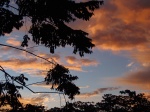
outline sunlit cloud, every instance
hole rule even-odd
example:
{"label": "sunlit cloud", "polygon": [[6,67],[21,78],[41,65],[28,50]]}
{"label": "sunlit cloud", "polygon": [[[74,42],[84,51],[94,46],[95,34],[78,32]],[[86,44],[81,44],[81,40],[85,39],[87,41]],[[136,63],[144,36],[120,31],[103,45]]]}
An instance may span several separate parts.
{"label": "sunlit cloud", "polygon": [[[19,50],[4,46],[2,47],[0,47],[1,53],[1,55],[0,64],[6,68],[7,69],[8,69],[19,72],[23,72],[34,75],[45,75],[47,71],[53,67],[55,67],[52,64],[42,59],[40,59],[24,51]],[[62,63],[63,58],[59,58],[61,57],[57,54],[46,54],[43,52],[38,52],[37,55],[46,59],[52,62],[53,63],[59,63],[63,65],[67,68],[69,68],[69,70],[80,71],[84,72],[85,71],[81,68],[84,66],[97,66],[98,64],[99,63],[94,60],[89,59],[85,58],[81,59],[74,58],[76,57],[70,56],[66,57],[67,63],[68,64]],[[36,53],[36,48],[32,47],[29,49],[27,48],[25,49],[32,53],[35,51],[35,55]],[[17,58],[16,56],[17,53]],[[74,61],[76,62],[73,62]],[[80,64],[81,63],[83,64]]]}
{"label": "sunlit cloud", "polygon": [[[105,4],[100,10],[96,11],[95,15],[92,19],[91,23],[90,24],[89,31],[91,31],[91,35],[93,36],[93,40],[97,47],[101,48],[99,49],[110,50],[130,50],[141,47],[142,46],[146,46],[149,42],[149,34],[150,34],[147,29],[149,29],[149,25],[148,27],[147,24],[150,24],[150,22],[146,24],[144,22],[150,19],[144,17],[143,11],[146,10],[143,8],[138,8],[138,15],[136,9],[137,6],[142,7],[140,4],[134,4],[135,0],[131,0],[130,2],[125,2],[122,0],[118,1],[120,0],[113,1],[107,0],[105,2]],[[131,6],[129,5],[124,5],[127,4],[131,4],[132,1],[134,5],[136,5],[133,12],[133,10],[129,8]],[[139,16],[142,12],[143,16]],[[145,16],[147,16],[147,13],[145,13]],[[150,9],[146,9],[148,10],[150,11]],[[148,14],[149,16],[150,14],[150,13]],[[147,0],[143,0],[145,1]]]}
{"label": "sunlit cloud", "polygon": [[150,33],[149,29],[150,23],[149,18],[150,14],[150,10],[149,5],[149,1],[145,0],[130,0],[130,2],[127,2],[123,0],[105,0],[103,5],[100,9],[95,11],[94,15],[90,20],[90,21],[85,24],[84,22],[80,21],[77,22],[82,22],[82,24],[73,24],[72,26],[76,28],[81,28],[89,33],[93,40],[97,48],[105,50],[110,50],[114,51],[123,50],[131,50],[138,49],[139,51],[139,48],[145,47],[149,44],[150,36],[149,38]]}
{"label": "sunlit cloud", "polygon": [[99,64],[96,60],[86,59],[88,58],[80,59],[75,58],[77,57],[71,56],[67,56],[66,59],[67,63],[73,65],[78,65],[89,66],[93,66],[91,65],[97,66]]}
{"label": "sunlit cloud", "polygon": [[111,91],[119,89],[118,87],[110,87],[106,88],[100,88],[95,90],[95,91],[87,93],[80,93],[82,94],[75,96],[78,97],[84,98],[87,97],[89,98],[90,97],[94,97],[100,94],[101,93],[103,93],[107,91]]}
{"label": "sunlit cloud", "polygon": [[95,60],[89,59],[87,58],[79,59],[73,56],[66,56],[65,59],[66,57],[66,62],[69,64],[65,65],[65,66],[71,70],[80,71],[84,72],[86,71],[82,69],[82,67],[87,66],[96,66],[100,63]]}
{"label": "sunlit cloud", "polygon": [[[18,72],[23,73],[27,73],[33,75],[40,75],[38,76],[44,75],[46,74],[46,70],[47,71],[53,67],[52,64],[42,59],[38,58],[37,57],[30,54],[24,51],[19,50],[4,46],[0,47],[1,54],[0,59],[0,65],[6,69],[12,70]],[[48,60],[54,62],[51,60],[55,60],[55,62],[60,62],[60,56],[57,54],[51,55],[53,54],[45,54],[41,52],[37,54],[37,55],[42,57]],[[29,50],[35,50],[34,49],[33,47],[32,49],[28,50],[33,53],[32,51]]]}
{"label": "sunlit cloud", "polygon": [[53,101],[55,100],[49,96],[51,95],[47,94],[40,94],[38,95],[34,96],[36,97],[28,98],[21,98],[19,99],[21,103],[25,104],[23,105],[28,104],[37,105],[41,105],[46,106],[46,102],[47,103],[52,100]]}
{"label": "sunlit cloud", "polygon": [[21,46],[21,42],[16,39],[17,38],[12,37],[10,38],[5,42],[8,44],[14,46]]}
{"label": "sunlit cloud", "polygon": [[6,60],[0,59],[0,65],[7,69],[14,70],[14,71],[23,72],[34,75],[38,72],[40,71],[44,71],[49,69],[53,66],[51,64],[47,63],[43,63],[39,61],[39,60],[35,58],[23,59],[21,59],[11,58]]}

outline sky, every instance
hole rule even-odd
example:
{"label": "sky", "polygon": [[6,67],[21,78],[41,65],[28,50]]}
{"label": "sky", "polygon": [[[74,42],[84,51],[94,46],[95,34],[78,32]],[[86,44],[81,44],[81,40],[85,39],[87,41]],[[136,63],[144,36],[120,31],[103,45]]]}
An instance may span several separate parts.
{"label": "sky", "polygon": [[[81,94],[75,97],[75,101],[92,101],[96,102],[101,101],[103,94],[118,94],[122,90],[128,89],[137,91],[138,92],[143,92],[148,95],[150,94],[150,29],[150,0],[104,0],[104,4],[99,9],[95,11],[91,19],[87,21],[78,20],[68,25],[75,29],[80,29],[85,31],[89,33],[89,37],[92,38],[93,42],[95,46],[92,54],[87,54],[83,57],[81,57],[77,54],[73,54],[73,48],[67,45],[66,48],[57,48],[54,54],[49,54],[49,49],[42,46],[37,46],[31,41],[29,41],[29,48],[23,48],[38,55],[50,60],[52,58],[59,63],[63,65],[69,69],[72,75],[78,76],[80,78],[74,83],[81,88],[80,89]],[[46,61],[37,58],[25,52],[10,48],[0,46],[0,65],[3,66],[8,73],[14,76],[16,76],[22,73],[29,79],[28,84],[44,80],[44,75],[45,71],[52,67]],[[65,101],[63,96],[58,94],[34,94],[26,89],[20,91],[23,98],[20,100],[25,103],[40,104],[44,105],[49,108],[56,106],[59,107],[64,105]],[[12,34],[7,34],[3,37],[0,38],[2,43],[3,43],[17,47],[20,47],[23,35],[25,35],[28,28],[28,22],[26,22],[27,28],[23,27],[20,31],[14,30]],[[43,82],[42,84],[28,86],[35,91],[51,91],[50,86],[46,86]],[[0,73],[0,79],[4,78],[2,73]],[[66,95],[66,99],[70,101],[67,97]]]}

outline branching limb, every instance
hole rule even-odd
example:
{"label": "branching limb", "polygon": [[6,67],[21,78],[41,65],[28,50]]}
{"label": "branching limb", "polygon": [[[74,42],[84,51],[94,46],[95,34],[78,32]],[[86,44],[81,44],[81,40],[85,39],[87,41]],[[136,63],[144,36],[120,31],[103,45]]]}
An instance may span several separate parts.
{"label": "branching limb", "polygon": [[56,92],[36,92],[31,89],[25,85],[22,84],[22,83],[15,79],[4,70],[2,66],[0,66],[0,72],[1,70],[4,74],[5,72],[5,76],[6,75],[12,79],[16,82],[18,83],[33,93],[57,93],[62,94],[64,93]]}

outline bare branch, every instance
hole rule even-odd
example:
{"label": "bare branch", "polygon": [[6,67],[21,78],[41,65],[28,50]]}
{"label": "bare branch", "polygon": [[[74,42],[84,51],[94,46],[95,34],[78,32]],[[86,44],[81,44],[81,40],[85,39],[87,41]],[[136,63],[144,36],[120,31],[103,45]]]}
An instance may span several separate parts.
{"label": "bare branch", "polygon": [[0,46],[4,46],[8,47],[22,51],[26,51],[25,52],[35,56],[36,57],[37,57],[46,61],[54,65],[57,65],[56,61],[53,61],[55,60],[51,58],[52,61],[50,61],[47,59],[43,57],[37,55],[24,49],[23,49],[9,45],[3,44],[0,43]]}

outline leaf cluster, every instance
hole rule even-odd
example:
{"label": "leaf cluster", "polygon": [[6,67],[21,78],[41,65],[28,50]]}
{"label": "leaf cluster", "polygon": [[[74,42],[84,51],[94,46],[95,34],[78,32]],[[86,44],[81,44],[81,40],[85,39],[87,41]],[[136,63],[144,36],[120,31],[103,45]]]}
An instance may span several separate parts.
{"label": "leaf cluster", "polygon": [[78,79],[78,77],[77,76],[73,76],[70,74],[68,69],[58,64],[55,67],[49,71],[48,72],[46,77],[45,78],[46,83],[49,84],[49,83],[52,84],[51,90],[52,89],[54,89],[54,86],[58,86],[55,89],[58,91],[62,92],[67,95],[69,96],[69,98],[73,99],[75,95],[79,94],[80,93],[79,91],[79,87],[76,86],[73,82],[73,81]]}

